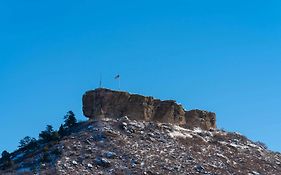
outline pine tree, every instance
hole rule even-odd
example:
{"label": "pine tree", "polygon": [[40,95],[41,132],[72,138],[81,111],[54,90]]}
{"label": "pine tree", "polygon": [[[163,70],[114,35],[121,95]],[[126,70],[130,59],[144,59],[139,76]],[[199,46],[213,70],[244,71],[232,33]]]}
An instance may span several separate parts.
{"label": "pine tree", "polygon": [[20,143],[19,148],[33,149],[36,148],[37,144],[37,142],[35,138],[32,138],[28,136],[24,137],[21,141],[20,139],[19,145]]}
{"label": "pine tree", "polygon": [[74,113],[71,111],[67,112],[67,113],[64,117],[65,121],[63,122],[65,122],[64,126],[67,128],[71,128],[77,124],[77,120]]}
{"label": "pine tree", "polygon": [[58,131],[59,136],[61,137],[65,136],[66,133],[65,130],[64,126],[61,124]]}
{"label": "pine tree", "polygon": [[41,132],[39,135],[39,138],[42,140],[47,142],[57,140],[59,139],[59,135],[57,131],[54,131],[52,126],[51,125],[47,125],[46,130]]}
{"label": "pine tree", "polygon": [[4,150],[1,155],[3,157],[1,158],[4,162],[6,160],[10,160],[10,153],[8,151]]}
{"label": "pine tree", "polygon": [[3,151],[1,155],[2,155],[1,160],[2,164],[1,169],[4,170],[5,170],[9,168],[13,165],[13,162],[12,162],[10,153],[5,150],[6,151]]}

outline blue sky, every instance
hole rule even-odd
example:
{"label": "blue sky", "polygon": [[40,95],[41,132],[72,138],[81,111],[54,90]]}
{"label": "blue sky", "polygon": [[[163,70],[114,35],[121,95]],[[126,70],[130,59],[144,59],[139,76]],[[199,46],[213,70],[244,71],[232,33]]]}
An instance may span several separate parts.
{"label": "blue sky", "polygon": [[116,74],[121,74],[121,88],[126,91],[154,96],[161,99],[174,99],[189,109],[199,108],[216,112],[218,127],[231,131],[237,131],[256,141],[259,140],[266,143],[272,150],[281,151],[280,129],[281,125],[281,76],[281,32],[281,2],[272,0],[265,1],[253,0],[246,1],[238,0],[232,1],[218,0],[210,1],[206,0],[142,1],[113,1],[108,0],[98,1],[94,0],[68,1],[40,1],[36,0],[22,1],[12,0],[8,1],[0,1],[0,50],[0,150],[6,149],[10,151],[16,149],[19,140],[25,136],[37,137],[39,132],[48,124],[58,127],[63,121],[64,114],[69,110],[73,110],[80,120],[86,120],[82,114],[81,98],[83,93],[98,86],[100,74],[102,74],[104,87],[116,89],[119,84],[113,79]]}

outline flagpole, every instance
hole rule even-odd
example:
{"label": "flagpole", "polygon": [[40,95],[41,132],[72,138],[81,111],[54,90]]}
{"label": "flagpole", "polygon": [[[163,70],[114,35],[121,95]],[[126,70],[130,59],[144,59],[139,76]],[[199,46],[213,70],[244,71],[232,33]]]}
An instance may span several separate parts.
{"label": "flagpole", "polygon": [[118,78],[119,84],[119,92],[120,90],[120,86],[121,82],[120,84],[121,78],[120,77]]}
{"label": "flagpole", "polygon": [[120,90],[121,84],[120,75],[118,73],[116,77],[115,75],[115,80],[119,81],[118,82],[118,90]]}
{"label": "flagpole", "polygon": [[99,85],[101,89],[102,87],[102,74],[100,72],[100,80]]}

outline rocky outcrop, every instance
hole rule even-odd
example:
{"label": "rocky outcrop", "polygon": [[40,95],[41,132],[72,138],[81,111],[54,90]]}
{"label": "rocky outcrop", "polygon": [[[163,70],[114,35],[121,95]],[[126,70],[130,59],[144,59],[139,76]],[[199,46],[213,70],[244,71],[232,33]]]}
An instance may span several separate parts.
{"label": "rocky outcrop", "polygon": [[185,115],[186,123],[186,127],[191,128],[197,127],[201,128],[205,130],[209,130],[211,128],[216,128],[216,114],[212,112],[205,111],[199,110],[193,110],[189,111],[186,111]]}
{"label": "rocky outcrop", "polygon": [[83,112],[85,116],[91,119],[95,119],[110,118],[116,119],[124,116],[128,116],[132,120],[157,121],[157,122],[177,124],[184,127],[191,128],[198,127],[207,130],[214,128],[216,128],[216,117],[215,113],[204,111],[199,110],[185,111],[183,107],[175,102],[171,100],[162,101],[158,99],[154,99],[153,97],[147,97],[135,94],[130,94],[126,92],[117,91],[101,88],[86,92],[83,96]]}

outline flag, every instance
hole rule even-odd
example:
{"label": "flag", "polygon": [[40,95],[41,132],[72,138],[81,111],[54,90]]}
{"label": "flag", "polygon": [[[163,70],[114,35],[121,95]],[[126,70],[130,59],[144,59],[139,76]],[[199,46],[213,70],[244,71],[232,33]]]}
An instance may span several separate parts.
{"label": "flag", "polygon": [[119,79],[120,77],[119,73],[118,75],[116,75],[114,79]]}

